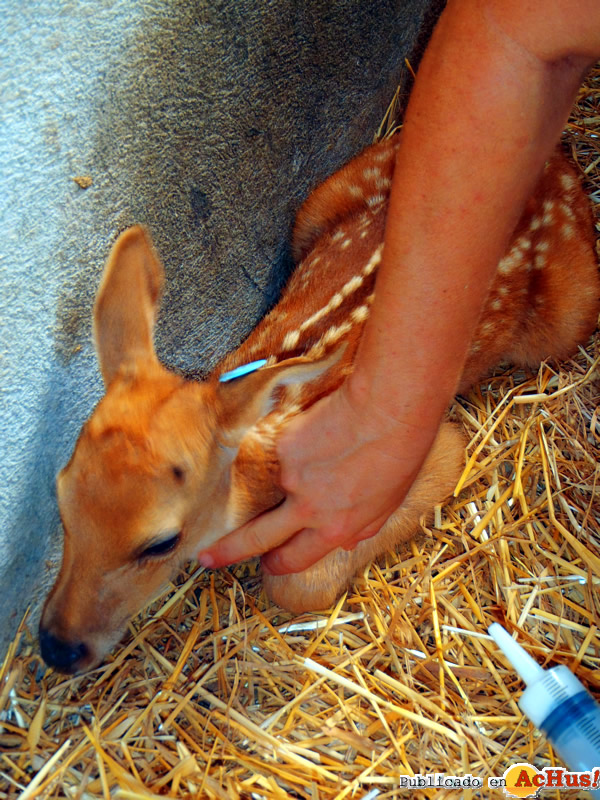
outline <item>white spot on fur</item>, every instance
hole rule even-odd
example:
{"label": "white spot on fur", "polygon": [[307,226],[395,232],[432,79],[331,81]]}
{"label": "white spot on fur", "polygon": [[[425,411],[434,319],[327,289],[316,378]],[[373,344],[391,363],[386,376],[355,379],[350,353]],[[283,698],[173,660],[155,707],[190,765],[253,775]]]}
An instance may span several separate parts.
{"label": "white spot on fur", "polygon": [[508,287],[504,285],[500,285],[497,290],[499,295],[503,296],[507,295],[509,291]]}
{"label": "white spot on fur", "polygon": [[366,167],[363,172],[363,176],[366,180],[379,178],[381,174],[381,171],[379,167]]}
{"label": "white spot on fur", "polygon": [[553,213],[555,206],[554,200],[546,200],[543,204],[543,209],[544,213],[542,219],[542,224],[546,226],[551,226],[554,222],[554,217]]}
{"label": "white spot on fur", "polygon": [[523,264],[521,251],[515,252],[512,251],[500,261],[497,268],[499,273],[504,274],[509,274],[517,267]]}
{"label": "white spot on fur", "polygon": [[538,252],[547,252],[549,249],[550,245],[548,241],[549,240],[542,240],[537,243],[536,242],[535,251]]}
{"label": "white spot on fur", "polygon": [[383,249],[383,243],[376,248],[368,262],[363,269],[362,273],[365,277],[369,275],[374,271],[381,261]]}
{"label": "white spot on fur", "polygon": [[512,250],[513,249],[519,250],[525,252],[530,249],[532,244],[531,239],[523,235],[514,243]]}
{"label": "white spot on fur", "polygon": [[318,342],[305,353],[306,357],[314,360],[318,360],[324,357],[325,353],[325,347],[322,342]]}
{"label": "white spot on fur", "polygon": [[573,238],[575,234],[575,230],[573,226],[569,223],[565,223],[561,229],[562,234],[564,238],[569,239]]}
{"label": "white spot on fur", "polygon": [[363,188],[355,184],[351,184],[347,186],[348,192],[351,196],[361,198],[364,196]]}
{"label": "white spot on fur", "polygon": [[544,268],[547,264],[547,260],[545,255],[541,254],[537,254],[534,259],[533,263],[534,269],[540,270]]}
{"label": "white spot on fur", "polygon": [[346,249],[352,244],[352,240],[350,237],[342,242],[341,247],[342,250]]}
{"label": "white spot on fur", "polygon": [[502,274],[508,274],[516,269],[524,267],[528,258],[528,253],[532,244],[531,239],[522,234],[513,244],[507,255],[502,258],[498,265],[497,271]]}
{"label": "white spot on fur", "polygon": [[340,292],[344,298],[348,296],[355,291],[361,286],[363,282],[363,278],[358,275],[352,277],[342,288]]}
{"label": "white spot on fur", "polygon": [[472,354],[479,352],[481,349],[481,342],[479,341],[474,341],[471,346],[470,350]]}
{"label": "white spot on fur", "polygon": [[549,227],[553,225],[554,223],[554,215],[549,212],[545,213],[542,219],[542,222],[544,226]]}
{"label": "white spot on fur", "polygon": [[369,307],[366,305],[361,305],[353,310],[351,313],[351,318],[353,322],[357,323],[361,323],[365,321],[369,315]]}
{"label": "white spot on fur", "polygon": [[338,326],[333,326],[327,330],[316,344],[306,353],[307,357],[314,359],[320,359],[324,354],[327,346],[334,344],[351,330],[353,324],[349,321],[346,321]]}
{"label": "white spot on fur", "polygon": [[377,194],[367,198],[367,203],[370,207],[374,207],[380,204],[385,200],[385,196],[382,194]]}
{"label": "white spot on fur", "polygon": [[571,174],[567,173],[563,173],[560,177],[560,182],[565,191],[569,191],[576,187],[576,183],[577,183],[575,179]]}
{"label": "white spot on fur", "polygon": [[532,232],[540,228],[542,223],[540,217],[536,216],[534,216],[531,220],[529,228]]}
{"label": "white spot on fur", "polygon": [[491,322],[487,321],[481,325],[479,329],[480,331],[483,335],[487,335],[491,333],[495,328],[495,324]]}
{"label": "white spot on fur", "polygon": [[386,161],[390,159],[393,155],[394,151],[389,148],[383,148],[374,155],[374,160],[380,162]]}
{"label": "white spot on fur", "polygon": [[300,331],[304,331],[308,328],[313,325],[329,313],[338,308],[347,297],[358,289],[362,284],[364,280],[364,276],[358,275],[348,280],[340,290],[334,294],[327,304],[312,315],[301,324]]}
{"label": "white spot on fur", "polygon": [[341,338],[350,331],[352,326],[348,320],[337,326],[333,326],[326,331],[321,340],[324,345],[332,344]]}
{"label": "white spot on fur", "polygon": [[300,337],[300,331],[298,330],[288,332],[284,338],[281,346],[283,350],[291,350],[295,348],[298,344]]}
{"label": "white spot on fur", "polygon": [[497,298],[492,301],[491,305],[491,309],[495,311],[497,311],[501,309],[502,305],[502,301],[498,298]]}
{"label": "white spot on fur", "polygon": [[571,206],[566,203],[561,203],[559,207],[560,211],[570,220],[575,220],[575,214]]}
{"label": "white spot on fur", "polygon": [[375,181],[375,185],[377,189],[383,190],[388,189],[391,185],[391,180],[386,177],[380,177]]}
{"label": "white spot on fur", "polygon": [[342,229],[338,229],[333,235],[332,233],[331,240],[332,242],[336,242],[344,238],[345,234],[343,230]]}

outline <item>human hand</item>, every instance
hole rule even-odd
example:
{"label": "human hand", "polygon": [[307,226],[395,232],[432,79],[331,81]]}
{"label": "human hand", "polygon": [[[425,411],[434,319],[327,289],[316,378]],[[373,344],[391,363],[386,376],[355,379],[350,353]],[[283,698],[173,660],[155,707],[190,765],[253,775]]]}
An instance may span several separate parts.
{"label": "human hand", "polygon": [[411,428],[370,408],[368,414],[351,399],[346,382],[341,388],[321,400],[304,413],[292,419],[283,430],[277,445],[280,468],[280,485],[286,496],[282,504],[252,520],[199,554],[199,562],[208,567],[216,567],[267,553],[263,558],[263,567],[273,575],[303,571],[337,547],[353,549],[358,542],[377,533],[389,516],[399,507],[418,472],[436,432]]}

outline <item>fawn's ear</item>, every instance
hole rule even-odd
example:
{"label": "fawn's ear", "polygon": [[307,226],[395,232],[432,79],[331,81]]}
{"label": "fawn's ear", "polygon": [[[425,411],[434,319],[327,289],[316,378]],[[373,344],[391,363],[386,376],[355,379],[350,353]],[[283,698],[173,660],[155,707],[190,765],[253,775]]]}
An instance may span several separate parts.
{"label": "fawn's ear", "polygon": [[274,408],[277,390],[285,386],[309,383],[324,374],[341,359],[346,346],[342,346],[325,360],[313,361],[304,357],[291,358],[269,367],[264,367],[246,376],[218,385],[217,392],[218,405],[222,415],[222,429],[228,433],[232,440],[232,444],[240,441],[249,429]]}
{"label": "fawn's ear", "polygon": [[94,306],[94,336],[98,358],[104,382],[107,387],[121,366],[141,359],[157,362],[153,344],[153,332],[156,314],[163,284],[163,268],[153,248],[149,234],[140,225],[125,230],[116,240],[106,264]]}

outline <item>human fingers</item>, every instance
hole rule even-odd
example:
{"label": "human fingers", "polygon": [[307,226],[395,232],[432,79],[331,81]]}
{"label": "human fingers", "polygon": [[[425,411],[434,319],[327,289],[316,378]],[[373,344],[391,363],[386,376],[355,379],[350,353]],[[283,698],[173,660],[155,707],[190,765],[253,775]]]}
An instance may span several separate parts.
{"label": "human fingers", "polygon": [[346,550],[354,550],[361,542],[374,536],[379,532],[389,517],[390,515],[386,513],[386,514],[380,516],[375,520],[351,536],[347,537],[344,542],[339,545]]}
{"label": "human fingers", "polygon": [[314,564],[340,545],[330,537],[324,535],[322,529],[305,528],[291,537],[282,545],[262,556],[261,563],[264,570],[274,575],[280,575],[301,572]]}
{"label": "human fingers", "polygon": [[337,548],[341,547],[346,550],[353,550],[360,542],[377,534],[385,522],[389,515],[385,514],[374,521],[352,533],[346,528],[326,529],[305,528],[286,540],[283,544],[267,553],[262,557],[261,562],[264,569],[272,574],[277,575],[299,572],[308,568]]}
{"label": "human fingers", "polygon": [[197,559],[199,563],[208,568],[217,568],[259,555],[279,546],[295,533],[299,529],[294,521],[293,510],[290,503],[284,501],[280,506],[270,511],[265,512],[224,537],[205,550],[199,552]]}

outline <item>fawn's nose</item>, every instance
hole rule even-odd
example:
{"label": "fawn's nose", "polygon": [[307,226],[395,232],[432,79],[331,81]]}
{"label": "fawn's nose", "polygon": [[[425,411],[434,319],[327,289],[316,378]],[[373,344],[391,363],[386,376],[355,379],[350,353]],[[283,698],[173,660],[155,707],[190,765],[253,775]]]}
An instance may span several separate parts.
{"label": "fawn's nose", "polygon": [[77,643],[73,643],[62,640],[45,629],[40,629],[39,638],[42,656],[47,665],[59,671],[71,674],[77,672],[80,667],[81,663],[89,654],[89,649],[85,643],[81,642]]}

